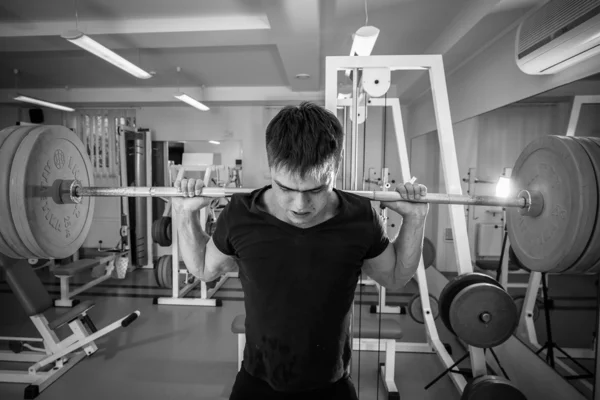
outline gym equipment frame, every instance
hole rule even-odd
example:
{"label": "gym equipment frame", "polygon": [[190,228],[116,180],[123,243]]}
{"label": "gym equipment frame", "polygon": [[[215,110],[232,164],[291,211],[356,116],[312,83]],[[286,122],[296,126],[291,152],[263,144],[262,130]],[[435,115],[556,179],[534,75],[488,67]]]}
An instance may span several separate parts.
{"label": "gym equipment frame", "polygon": [[[405,55],[401,56],[378,56],[326,57],[325,102],[326,108],[335,113],[339,105],[338,94],[338,70],[351,70],[353,78],[352,111],[357,116],[358,108],[358,71],[362,71],[361,84],[365,91],[375,97],[379,97],[385,94],[389,88],[391,80],[391,70],[427,70],[430,80],[445,184],[449,194],[462,194],[445,74],[441,55]],[[584,399],[579,392],[517,339],[513,336],[507,341],[493,349],[502,361],[502,367],[529,400],[543,399],[545,400]],[[422,258],[415,277],[418,282],[426,328],[431,342],[443,365],[449,369],[454,363],[439,337],[429,304],[429,291],[438,298],[448,280],[434,268],[424,269]],[[464,206],[449,203],[450,220],[453,232],[455,256],[459,275],[473,272],[467,232]],[[474,377],[488,374],[486,362],[498,373],[501,369],[491,353],[468,345],[472,373]],[[397,140],[403,182],[408,182],[411,177],[405,140]],[[449,376],[462,395],[467,382],[463,376],[451,373]],[[353,158],[357,155],[356,142],[358,131],[358,118],[352,118]],[[350,171],[356,191],[357,164],[353,163],[354,169]]]}
{"label": "gym equipment frame", "polygon": [[[154,304],[165,305],[191,305],[217,307],[222,305],[222,300],[211,298],[229,278],[238,278],[238,272],[230,272],[221,277],[218,283],[212,288],[208,289],[206,282],[196,279],[192,283],[187,283],[184,287],[180,289],[179,274],[189,275],[187,268],[180,269],[179,266],[178,223],[178,217],[175,213],[171,212],[172,246],[172,293],[171,297],[159,297],[154,299]],[[176,180],[183,179],[185,171],[206,171],[203,179],[205,186],[209,185],[211,174],[211,166],[201,165],[196,166],[180,166],[176,168],[177,172]],[[186,298],[185,296],[200,284],[201,296],[198,298]],[[203,230],[205,230],[206,214],[206,208],[202,208],[200,215],[201,225]],[[170,201],[167,210],[171,210]]]}

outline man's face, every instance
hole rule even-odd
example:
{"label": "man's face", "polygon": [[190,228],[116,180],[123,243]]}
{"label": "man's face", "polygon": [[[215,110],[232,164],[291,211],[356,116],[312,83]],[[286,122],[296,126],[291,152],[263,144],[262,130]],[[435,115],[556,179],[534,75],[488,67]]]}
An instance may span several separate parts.
{"label": "man's face", "polygon": [[331,198],[330,196],[335,180],[335,172],[324,173],[320,179],[308,175],[303,179],[297,174],[289,173],[286,169],[282,168],[277,169],[271,168],[272,184],[275,199],[277,204],[285,213],[290,222],[296,225],[301,226],[309,225],[312,222],[323,212]]}

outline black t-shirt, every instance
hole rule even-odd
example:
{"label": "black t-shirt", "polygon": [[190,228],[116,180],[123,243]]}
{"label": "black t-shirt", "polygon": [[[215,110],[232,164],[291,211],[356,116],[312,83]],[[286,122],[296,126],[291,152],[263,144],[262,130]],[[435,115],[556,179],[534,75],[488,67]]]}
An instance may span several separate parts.
{"label": "black t-shirt", "polygon": [[246,194],[235,194],[219,216],[212,238],[217,248],[223,253],[234,257],[239,267],[239,275],[244,292],[246,315],[246,345],[244,351],[244,366],[248,373],[269,383],[272,388],[279,391],[300,391],[314,389],[334,382],[344,377],[351,357],[350,327],[350,312],[359,275],[364,260],[378,256],[390,244],[379,217],[368,199],[334,189],[340,199],[338,212],[334,217],[318,225],[305,229],[288,224],[260,209],[257,202],[270,185]]}

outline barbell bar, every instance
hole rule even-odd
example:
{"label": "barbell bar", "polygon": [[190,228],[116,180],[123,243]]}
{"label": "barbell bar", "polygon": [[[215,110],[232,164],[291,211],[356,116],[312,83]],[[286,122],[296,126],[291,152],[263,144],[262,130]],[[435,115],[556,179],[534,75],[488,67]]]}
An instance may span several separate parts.
{"label": "barbell bar", "polygon": [[[41,125],[9,127],[0,131],[0,222],[0,253],[12,258],[62,259],[75,254],[84,244],[94,220],[96,197],[160,197],[164,199],[184,195],[173,187],[99,187],[94,184],[94,169],[116,161],[105,154],[93,140],[83,143],[75,133],[63,126]],[[600,139],[547,135],[531,141],[518,156],[512,171],[512,187],[520,189],[516,195],[509,198],[430,193],[419,200],[406,201],[446,204],[506,207],[506,227],[512,250],[519,261],[531,271],[561,273],[600,273]],[[349,191],[354,194],[376,201],[401,201],[399,193],[391,191]],[[210,197],[225,197],[240,193],[247,193],[256,189],[211,187],[203,189],[203,195]]]}
{"label": "barbell bar", "polygon": [[[406,200],[401,198],[399,193],[395,191],[350,191],[346,192],[376,201],[403,201],[419,203],[447,204],[515,207],[523,209],[530,213],[534,210],[541,210],[544,202],[540,192],[521,191],[517,197],[509,198],[490,196],[475,196],[452,194],[429,193],[417,200]],[[59,192],[53,198],[57,204],[69,204],[80,203],[83,197],[185,197],[176,187],[86,187],[76,180],[57,180],[53,185],[54,190]],[[252,192],[257,189],[245,188],[204,187],[200,196],[214,198],[229,197],[235,194]]]}

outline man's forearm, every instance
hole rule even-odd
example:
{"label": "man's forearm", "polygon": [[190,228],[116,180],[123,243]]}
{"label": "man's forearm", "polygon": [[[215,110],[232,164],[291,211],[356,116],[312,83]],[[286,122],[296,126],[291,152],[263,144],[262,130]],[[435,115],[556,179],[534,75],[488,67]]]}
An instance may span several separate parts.
{"label": "man's forearm", "polygon": [[424,229],[425,219],[417,217],[408,217],[403,219],[401,227],[397,237],[393,242],[396,258],[396,264],[394,270],[394,281],[393,286],[397,288],[401,288],[405,286],[415,274],[419,264],[422,252],[422,246],[424,234]]}
{"label": "man's forearm", "polygon": [[196,211],[184,211],[176,215],[180,254],[189,272],[197,278],[202,280],[206,280],[205,273],[205,260],[206,246],[210,237],[202,230],[200,220],[200,210]]}

